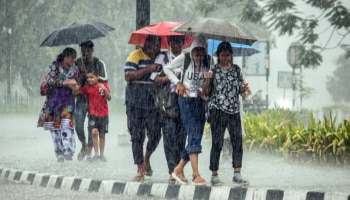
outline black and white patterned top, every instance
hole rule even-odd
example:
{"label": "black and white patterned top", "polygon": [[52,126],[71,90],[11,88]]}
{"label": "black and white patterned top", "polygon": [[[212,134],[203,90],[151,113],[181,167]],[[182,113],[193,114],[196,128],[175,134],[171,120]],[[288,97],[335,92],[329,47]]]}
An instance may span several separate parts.
{"label": "black and white patterned top", "polygon": [[244,83],[243,77],[239,66],[234,64],[230,69],[222,69],[216,64],[213,70],[212,90],[210,99],[209,108],[215,108],[223,111],[230,114],[238,113],[240,111],[239,102],[240,87],[243,87]]}

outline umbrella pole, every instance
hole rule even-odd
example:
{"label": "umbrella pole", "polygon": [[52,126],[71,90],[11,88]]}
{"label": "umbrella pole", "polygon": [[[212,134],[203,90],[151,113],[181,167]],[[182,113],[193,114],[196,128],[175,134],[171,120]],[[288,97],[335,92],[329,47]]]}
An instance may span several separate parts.
{"label": "umbrella pole", "polygon": [[212,49],[211,56],[212,54],[210,61],[210,67],[209,71],[213,71],[212,70],[214,63],[214,58],[213,60],[214,52],[214,42],[212,39]]}

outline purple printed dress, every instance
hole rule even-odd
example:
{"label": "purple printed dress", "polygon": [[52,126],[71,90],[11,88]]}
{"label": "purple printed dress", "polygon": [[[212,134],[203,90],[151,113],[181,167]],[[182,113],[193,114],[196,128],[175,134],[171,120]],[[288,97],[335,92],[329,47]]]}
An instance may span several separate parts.
{"label": "purple printed dress", "polygon": [[74,125],[75,123],[74,119],[75,103],[75,96],[72,92],[70,88],[61,86],[61,83],[66,80],[78,79],[79,71],[77,66],[71,66],[68,71],[63,70],[63,68],[60,63],[53,62],[50,68],[49,93],[47,96],[45,104],[42,112],[38,122],[38,127],[44,127],[45,130],[60,130],[62,125],[74,129]]}
{"label": "purple printed dress", "polygon": [[49,90],[44,107],[39,117],[38,127],[44,127],[44,130],[49,130],[51,134],[54,146],[54,151],[59,162],[61,162],[65,159],[67,160],[71,160],[75,152],[76,146],[74,135],[74,127],[75,97],[73,93],[69,87],[63,87],[63,81],[77,79],[79,71],[76,66],[71,66],[68,71],[65,71],[60,63],[54,63],[50,67],[51,71],[49,73],[50,77],[49,82]]}

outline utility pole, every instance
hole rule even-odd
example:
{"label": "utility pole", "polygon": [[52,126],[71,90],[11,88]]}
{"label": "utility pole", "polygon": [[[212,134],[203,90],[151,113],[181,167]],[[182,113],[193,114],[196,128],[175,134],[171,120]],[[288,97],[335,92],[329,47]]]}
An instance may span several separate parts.
{"label": "utility pole", "polygon": [[[8,99],[10,98],[11,94],[11,62],[10,44],[8,44],[8,48],[7,53],[10,55],[7,55],[7,57],[8,61],[4,64],[6,64],[7,82],[7,95]],[[3,26],[3,32],[5,32],[6,36],[7,43],[9,43],[11,34],[12,34],[12,29],[7,27]]]}
{"label": "utility pole", "polygon": [[270,65],[270,42],[268,41],[266,41],[266,52],[265,61],[266,65],[265,63],[266,71],[266,109],[268,109],[269,101],[269,81]]}
{"label": "utility pole", "polygon": [[136,3],[136,30],[137,30],[150,24],[150,0],[137,0]]}
{"label": "utility pole", "polygon": [[[299,63],[299,61],[297,57],[298,53],[298,48],[300,45],[300,43],[296,42],[292,42],[294,43],[291,43],[287,51],[287,60],[290,66],[292,67],[293,71],[293,79],[292,77],[293,83],[293,110],[295,109],[296,95],[296,78],[295,69],[299,67],[300,67],[300,87],[302,87],[301,82],[301,67]],[[300,95],[300,101],[303,101],[302,100],[302,95]],[[300,103],[301,106],[301,102]]]}

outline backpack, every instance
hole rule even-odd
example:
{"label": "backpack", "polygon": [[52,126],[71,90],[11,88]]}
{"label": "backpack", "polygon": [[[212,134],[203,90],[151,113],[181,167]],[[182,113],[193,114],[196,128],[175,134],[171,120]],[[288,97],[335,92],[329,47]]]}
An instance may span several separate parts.
{"label": "backpack", "polygon": [[[163,114],[169,117],[174,118],[178,118],[180,114],[178,103],[177,99],[179,98],[175,92],[171,92],[171,82],[166,82],[168,83],[155,83],[154,86],[154,96],[153,94],[154,99],[155,107]],[[169,62],[168,56],[165,54],[164,60],[165,64]],[[164,73],[160,74],[165,76],[165,74]]]}

